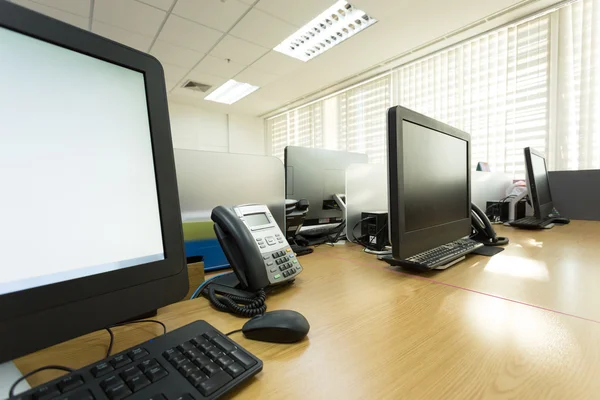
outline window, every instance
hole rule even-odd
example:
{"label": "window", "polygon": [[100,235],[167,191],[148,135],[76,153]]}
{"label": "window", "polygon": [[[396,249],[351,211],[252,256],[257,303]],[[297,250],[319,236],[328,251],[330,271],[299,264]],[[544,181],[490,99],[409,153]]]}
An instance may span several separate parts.
{"label": "window", "polygon": [[[267,129],[273,140],[273,154],[282,157],[284,145],[293,144],[367,153],[371,162],[382,163],[386,158],[386,111],[394,102],[452,125],[472,134],[472,167],[479,161],[487,161],[493,170],[511,173],[517,177],[524,177],[523,148],[529,146],[546,153],[550,169],[577,169],[600,168],[600,52],[596,49],[600,40],[600,0],[580,0],[555,11],[489,32],[400,67],[377,78],[345,90],[335,95],[268,120]],[[276,121],[285,121],[285,131],[275,131]]]}

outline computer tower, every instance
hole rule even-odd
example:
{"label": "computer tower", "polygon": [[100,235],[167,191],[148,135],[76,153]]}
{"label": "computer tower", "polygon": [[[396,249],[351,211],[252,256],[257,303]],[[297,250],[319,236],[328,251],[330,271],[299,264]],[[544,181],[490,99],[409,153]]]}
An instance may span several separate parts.
{"label": "computer tower", "polygon": [[388,233],[388,211],[375,211],[373,212],[362,212],[361,217],[362,222],[361,227],[361,240],[364,244],[368,244],[368,247],[379,251],[384,249],[389,244]]}

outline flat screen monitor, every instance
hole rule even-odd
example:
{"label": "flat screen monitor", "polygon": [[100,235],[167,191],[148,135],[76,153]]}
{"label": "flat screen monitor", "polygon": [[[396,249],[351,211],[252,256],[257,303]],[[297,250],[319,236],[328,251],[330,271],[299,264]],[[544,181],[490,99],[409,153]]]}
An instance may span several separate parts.
{"label": "flat screen monitor", "polygon": [[547,218],[552,212],[554,207],[553,203],[545,158],[543,154],[527,146],[524,150],[526,172],[526,182],[533,206],[535,217],[540,219]]}
{"label": "flat screen monitor", "polygon": [[0,88],[0,174],[2,185],[0,200],[0,245],[2,256],[2,271],[0,278],[0,362],[7,360],[151,311],[182,298],[188,289],[170,128],[162,67],[153,57],[10,3],[0,1]]}
{"label": "flat screen monitor", "polygon": [[388,109],[388,145],[389,159],[388,166],[390,230],[394,258],[404,259],[427,250],[470,235],[471,231],[470,172],[470,135],[448,125],[405,108],[399,106]]}
{"label": "flat screen monitor", "polygon": [[286,189],[286,198],[297,200],[306,199],[310,203],[304,226],[327,224],[341,222],[345,217],[334,199],[334,194],[346,195],[346,169],[350,164],[369,163],[367,154],[292,146],[286,146],[285,151]]}

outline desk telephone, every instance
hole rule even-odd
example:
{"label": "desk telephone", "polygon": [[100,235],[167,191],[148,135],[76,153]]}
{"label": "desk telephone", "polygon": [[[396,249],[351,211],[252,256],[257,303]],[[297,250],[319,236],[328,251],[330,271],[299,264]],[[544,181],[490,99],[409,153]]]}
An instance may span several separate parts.
{"label": "desk telephone", "polygon": [[509,239],[505,237],[498,237],[488,218],[485,214],[479,207],[472,203],[471,206],[471,218],[473,234],[472,239],[482,243],[487,246],[499,246],[509,244]]}
{"label": "desk telephone", "polygon": [[249,204],[232,207],[219,206],[213,209],[211,218],[214,222],[214,230],[225,255],[239,280],[239,288],[253,292],[271,286],[291,281],[302,271],[302,267],[296,258],[282,232],[276,223],[270,211],[266,205]]}

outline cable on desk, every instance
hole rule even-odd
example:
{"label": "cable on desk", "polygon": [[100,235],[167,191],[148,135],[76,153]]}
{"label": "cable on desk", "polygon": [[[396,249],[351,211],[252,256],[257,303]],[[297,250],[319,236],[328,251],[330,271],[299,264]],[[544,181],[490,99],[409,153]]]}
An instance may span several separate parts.
{"label": "cable on desk", "polygon": [[190,298],[190,300],[197,298],[201,293],[203,288],[210,282],[215,279],[229,274],[231,274],[234,272],[228,272],[226,273],[220,274],[212,277],[202,282],[194,292]]}
{"label": "cable on desk", "polygon": [[163,329],[163,335],[167,334],[167,329],[165,324],[160,321],[156,320],[148,319],[143,320],[129,321],[128,322],[118,323],[105,328],[105,330],[110,334],[110,340],[106,355],[106,358],[110,356],[112,350],[114,339],[114,334],[111,329],[116,327],[139,323],[153,323],[161,325]]}
{"label": "cable on desk", "polygon": [[234,330],[225,334],[226,336],[230,336],[232,334],[237,333],[242,331],[242,329],[236,329],[238,330]]}
{"label": "cable on desk", "polygon": [[[251,317],[263,314],[266,312],[267,307],[265,303],[266,297],[266,292],[262,289],[258,290],[252,297],[243,297],[234,295],[227,293],[220,293],[218,294],[214,287],[208,286],[207,291],[208,291],[207,295],[210,302],[218,311],[228,312],[245,317]],[[238,304],[244,304],[241,306]]]}
{"label": "cable on desk", "polygon": [[71,373],[75,371],[71,368],[57,365],[50,365],[38,368],[24,375],[15,381],[11,386],[8,393],[8,399],[15,398],[14,391],[19,383],[31,376],[45,370],[60,370]]}

